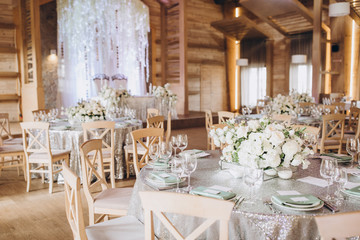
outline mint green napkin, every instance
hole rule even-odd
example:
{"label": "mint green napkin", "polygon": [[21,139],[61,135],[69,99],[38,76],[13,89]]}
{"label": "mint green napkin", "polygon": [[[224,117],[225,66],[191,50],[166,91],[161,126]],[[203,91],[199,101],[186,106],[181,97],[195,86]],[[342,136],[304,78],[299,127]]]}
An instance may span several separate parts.
{"label": "mint green napkin", "polygon": [[282,195],[272,196],[272,199],[278,203],[283,205],[292,206],[306,207],[307,206],[311,207],[315,205],[316,206],[320,204],[321,200],[314,196],[310,194],[305,194],[307,195]]}
{"label": "mint green napkin", "polygon": [[350,189],[345,190],[346,193],[347,191],[347,193],[355,195],[360,196],[360,186],[355,187]]}
{"label": "mint green napkin", "polygon": [[[232,192],[227,192],[218,190],[205,187],[201,186],[198,187],[190,191],[191,194],[194,194],[202,196],[209,197],[226,200],[230,199],[236,196],[236,194]],[[212,191],[215,191],[213,194]],[[206,191],[211,191],[209,192]],[[216,192],[218,193],[215,193]]]}
{"label": "mint green napkin", "polygon": [[162,172],[151,172],[151,176],[155,179],[161,182],[169,184],[167,183],[177,183],[178,180],[177,180],[176,176],[173,175],[168,173]]}
{"label": "mint green napkin", "polygon": [[346,161],[351,161],[352,159],[352,157],[350,156],[344,155],[340,155],[332,153],[324,153],[320,155],[323,156],[327,156],[335,158],[339,160]]}

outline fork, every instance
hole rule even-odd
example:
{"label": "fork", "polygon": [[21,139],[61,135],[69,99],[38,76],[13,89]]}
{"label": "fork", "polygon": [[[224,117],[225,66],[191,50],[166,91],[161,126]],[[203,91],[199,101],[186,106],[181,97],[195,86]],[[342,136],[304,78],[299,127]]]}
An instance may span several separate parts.
{"label": "fork", "polygon": [[268,206],[268,207],[273,213],[277,214],[281,214],[282,212],[281,211],[274,208],[272,203],[269,201],[264,201],[264,203],[263,201],[264,205]]}

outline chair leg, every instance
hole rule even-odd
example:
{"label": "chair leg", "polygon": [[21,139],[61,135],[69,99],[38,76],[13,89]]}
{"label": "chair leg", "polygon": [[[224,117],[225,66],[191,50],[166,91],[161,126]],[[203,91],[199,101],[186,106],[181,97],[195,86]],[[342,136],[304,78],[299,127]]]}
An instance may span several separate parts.
{"label": "chair leg", "polygon": [[31,167],[30,169],[31,165],[30,167],[31,164],[29,163],[25,166],[27,166],[26,172],[27,176],[27,190],[25,191],[29,192],[30,191],[30,187],[31,179],[30,173]]}
{"label": "chair leg", "polygon": [[115,174],[114,163],[114,159],[112,159],[112,162],[110,164],[110,175],[111,187],[113,188],[117,187],[115,185]]}
{"label": "chair leg", "polygon": [[[45,182],[45,174],[43,173],[41,173],[42,181],[43,185]],[[40,164],[42,165],[42,169],[44,170],[44,164]]]}
{"label": "chair leg", "polygon": [[0,176],[1,178],[2,168],[2,163],[3,159],[4,158],[0,157]]}
{"label": "chair leg", "polygon": [[131,177],[130,176],[130,168],[129,159],[129,155],[128,151],[125,150],[125,158],[126,166],[127,178]]}
{"label": "chair leg", "polygon": [[95,216],[94,211],[92,206],[90,207],[89,208],[89,225],[94,225],[95,221],[94,223],[95,219],[94,221]]}
{"label": "chair leg", "polygon": [[49,193],[52,194],[53,190],[53,166],[51,163],[49,167],[48,171],[49,170],[48,174],[49,176],[48,175],[49,181]]}
{"label": "chair leg", "polygon": [[24,156],[20,156],[22,160],[22,167],[24,176],[24,180],[27,181],[26,165],[25,157]]}

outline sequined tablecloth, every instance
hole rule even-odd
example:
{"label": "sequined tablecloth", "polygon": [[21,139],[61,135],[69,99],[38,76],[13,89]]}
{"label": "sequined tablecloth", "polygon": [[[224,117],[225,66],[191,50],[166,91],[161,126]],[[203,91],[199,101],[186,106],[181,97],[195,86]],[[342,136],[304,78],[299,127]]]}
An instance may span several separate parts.
{"label": "sequined tablecloth", "polygon": [[[58,122],[51,125],[49,133],[50,135],[50,144],[52,149],[62,149],[71,150],[70,159],[70,168],[75,171],[77,175],[81,177],[80,147],[84,140],[83,131],[80,124],[75,125],[71,125],[67,122]],[[123,151],[123,147],[127,134],[136,129],[142,128],[142,121],[135,119],[131,120],[124,120],[116,121],[114,137],[115,137],[115,175],[116,179],[123,179],[125,175],[124,174],[124,170],[127,168],[124,162]]]}
{"label": "sequined tablecloth", "polygon": [[146,122],[147,116],[147,109],[150,108],[154,108],[159,109],[160,113],[160,115],[163,115],[167,120],[168,111],[172,112],[171,113],[172,119],[176,119],[178,118],[176,110],[176,108],[171,106],[168,102],[153,96],[133,96],[125,99],[125,103],[129,108],[134,109],[136,110],[137,118],[145,122]]}
{"label": "sequined tablecloth", "polygon": [[[326,193],[326,188],[319,187],[298,181],[295,179],[308,176],[320,177],[319,174],[320,161],[314,159],[307,170],[298,169],[290,180],[284,180],[277,178],[265,181],[262,184],[256,191],[256,195],[259,199],[256,204],[252,206],[242,203],[238,209],[233,211],[229,224],[229,239],[249,239],[253,240],[264,239],[295,239],[300,240],[319,239],[317,227],[314,218],[315,215],[332,214],[328,209],[322,208],[319,210],[308,212],[299,212],[286,210],[277,208],[283,212],[280,214],[275,214],[262,202],[270,200],[271,196],[277,194],[277,190],[295,190],[303,194],[312,194],[319,197],[324,197]],[[217,151],[211,151],[211,157],[198,159],[198,168],[191,176],[191,182],[192,186],[208,186],[217,185],[231,187],[234,192],[243,196],[248,196],[248,188],[242,181],[242,179],[235,179],[229,174],[227,170],[220,170],[218,162],[221,154]],[[143,223],[143,213],[138,193],[140,191],[155,191],[144,183],[144,177],[149,173],[150,169],[144,168],[141,173],[135,184],[130,206],[127,214],[136,216]],[[186,235],[189,231],[204,221],[191,217],[167,215],[174,223],[176,227],[179,227],[180,232]],[[339,208],[341,212],[360,210],[360,200],[350,198]],[[214,225],[202,235],[200,239],[218,239],[218,226]],[[162,239],[171,239],[168,233],[160,223],[155,221],[155,233]]]}

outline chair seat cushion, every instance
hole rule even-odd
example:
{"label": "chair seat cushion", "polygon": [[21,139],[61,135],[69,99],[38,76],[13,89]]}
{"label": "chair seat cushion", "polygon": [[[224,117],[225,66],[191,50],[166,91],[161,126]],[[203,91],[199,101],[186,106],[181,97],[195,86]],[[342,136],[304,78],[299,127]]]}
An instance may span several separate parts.
{"label": "chair seat cushion", "polygon": [[87,236],[88,240],[96,240],[100,239],[105,240],[116,240],[120,239],[133,240],[141,240],[145,239],[144,225],[138,221],[135,217],[131,216],[122,217],[103,222],[89,226],[85,229]]}
{"label": "chair seat cushion", "polygon": [[0,146],[0,154],[7,154],[5,153],[11,154],[9,153],[23,152],[24,150],[23,146],[19,145],[2,145],[4,146]]}
{"label": "chair seat cushion", "polygon": [[[29,160],[32,162],[38,160],[47,160],[48,158],[48,154],[46,153],[31,153],[29,156]],[[63,155],[70,154],[70,151],[66,150],[51,150],[53,158],[59,157]]]}
{"label": "chair seat cushion", "polygon": [[[110,159],[111,157],[111,152],[107,150],[102,150],[102,155],[103,159]],[[95,152],[93,151],[91,152],[87,155],[91,158],[92,158]]]}
{"label": "chair seat cushion", "polygon": [[3,140],[3,144],[6,145],[22,145],[23,143],[23,139],[21,138],[9,138],[11,139],[7,139]]}
{"label": "chair seat cushion", "polygon": [[103,191],[98,195],[94,198],[94,207],[97,208],[117,209],[120,210],[127,210],[133,190],[133,188],[111,188]]}

